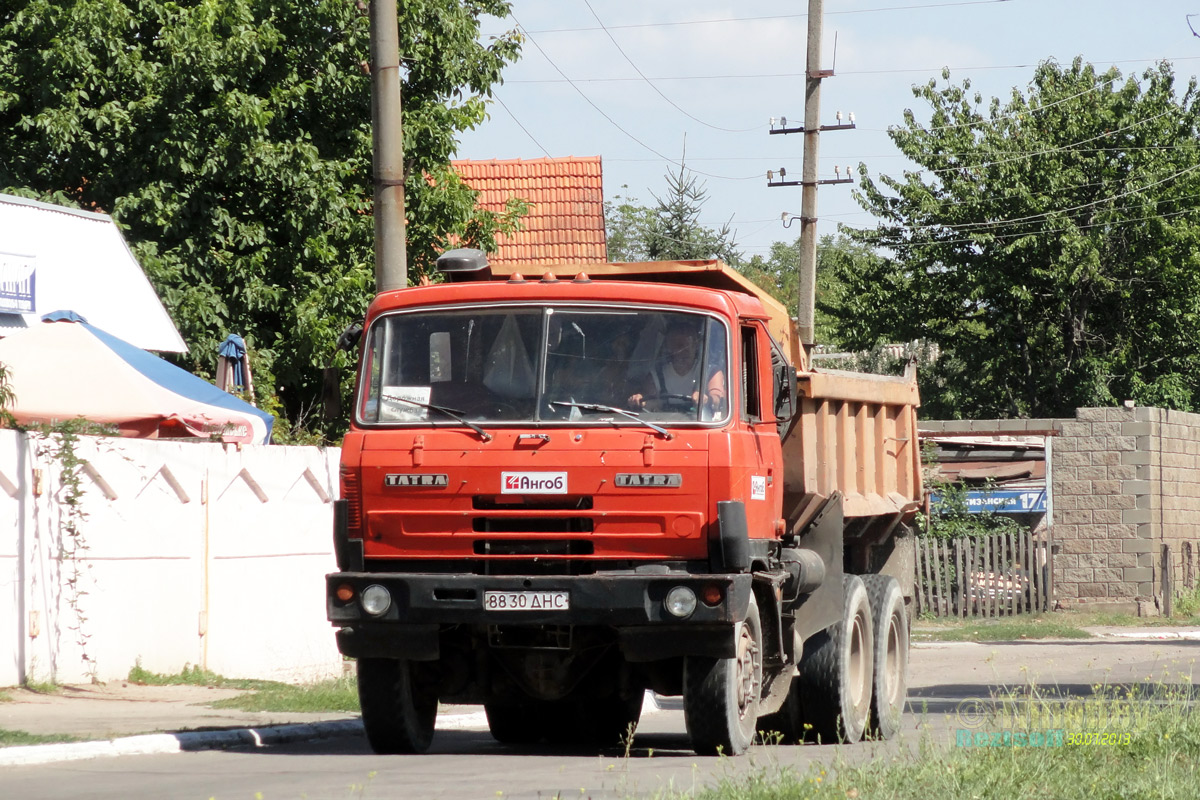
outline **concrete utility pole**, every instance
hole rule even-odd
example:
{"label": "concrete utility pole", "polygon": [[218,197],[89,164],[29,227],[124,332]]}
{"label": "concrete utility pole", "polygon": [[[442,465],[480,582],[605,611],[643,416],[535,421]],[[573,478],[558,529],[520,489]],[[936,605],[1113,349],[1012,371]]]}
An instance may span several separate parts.
{"label": "concrete utility pole", "polygon": [[[802,186],[799,293],[797,316],[798,335],[806,350],[810,350],[815,342],[815,292],[817,257],[817,191],[819,185],[854,182],[848,165],[844,178],[835,166],[835,179],[818,179],[819,136],[821,132],[855,129],[854,114],[850,113],[848,123],[843,124],[841,111],[837,115],[837,125],[820,124],[820,92],[822,79],[833,76],[834,70],[821,70],[821,44],[823,29],[823,0],[809,0],[806,70],[806,92],[804,124],[789,128],[786,117],[779,118],[779,128],[772,116],[770,134],[804,133],[802,180],[786,180],[786,169],[780,167],[777,181],[775,170],[767,171],[768,187]],[[786,227],[795,216],[784,212],[781,216]]]}
{"label": "concrete utility pole", "polygon": [[397,4],[397,0],[371,0],[370,5],[370,36],[372,91],[375,268],[377,292],[407,287],[407,276],[403,147],[401,117],[401,90]]}
{"label": "concrete utility pole", "polygon": [[823,0],[809,0],[803,149],[799,292],[798,315],[798,333],[802,344],[809,350],[815,342],[815,293],[817,238],[817,192],[820,121],[820,92],[823,75],[821,71],[821,42],[823,30]]}

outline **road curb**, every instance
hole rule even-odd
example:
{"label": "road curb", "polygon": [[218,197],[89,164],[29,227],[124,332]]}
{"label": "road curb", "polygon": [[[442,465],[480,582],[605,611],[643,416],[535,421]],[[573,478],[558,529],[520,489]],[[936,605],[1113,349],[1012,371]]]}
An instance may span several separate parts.
{"label": "road curb", "polygon": [[1184,631],[1172,630],[1138,629],[1127,631],[1085,629],[1092,633],[1096,638],[1110,638],[1145,641],[1191,641],[1200,640],[1200,630],[1188,630]]}
{"label": "road curb", "polygon": [[[105,740],[20,746],[0,748],[0,768],[8,766],[30,766],[98,758],[138,755],[157,755],[238,747],[262,747],[309,741],[365,735],[361,718],[318,722],[216,730],[136,735]],[[437,720],[437,730],[489,730],[484,711],[475,712],[440,714]],[[647,691],[642,713],[658,713],[661,707]]]}
{"label": "road curb", "polygon": [[182,752],[243,747],[260,747],[306,741],[362,735],[363,729],[360,718],[322,722],[210,731],[199,731],[138,735],[107,740],[8,747],[0,749],[0,766],[27,766],[97,758],[136,755],[170,754]]}

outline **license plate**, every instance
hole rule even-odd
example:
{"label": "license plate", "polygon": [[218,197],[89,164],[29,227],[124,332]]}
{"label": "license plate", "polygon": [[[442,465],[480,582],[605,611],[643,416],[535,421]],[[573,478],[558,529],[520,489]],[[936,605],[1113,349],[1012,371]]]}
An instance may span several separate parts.
{"label": "license plate", "polygon": [[563,610],[569,609],[569,593],[565,591],[484,591],[484,609],[490,611],[530,611]]}

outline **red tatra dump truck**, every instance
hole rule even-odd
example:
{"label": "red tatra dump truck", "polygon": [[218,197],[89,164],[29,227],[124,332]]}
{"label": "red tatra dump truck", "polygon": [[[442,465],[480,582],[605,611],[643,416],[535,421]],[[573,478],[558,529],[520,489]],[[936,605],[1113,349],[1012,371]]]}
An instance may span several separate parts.
{"label": "red tatra dump truck", "polygon": [[907,525],[921,497],[915,376],[887,377],[810,368],[785,308],[718,261],[551,265],[530,276],[488,264],[480,251],[451,251],[438,260],[447,282],[381,293],[370,306],[364,325],[352,425],[344,441],[334,535],[339,571],[327,576],[327,607],[341,653],[356,658],[363,723],[377,753],[422,752],[431,742],[439,702],[483,704],[492,734],[503,743],[616,743],[637,724],[645,690],[682,697],[690,743],[698,753],[741,754],[759,731],[778,731],[788,742],[810,737],[844,741],[895,733],[905,700],[913,548]]}

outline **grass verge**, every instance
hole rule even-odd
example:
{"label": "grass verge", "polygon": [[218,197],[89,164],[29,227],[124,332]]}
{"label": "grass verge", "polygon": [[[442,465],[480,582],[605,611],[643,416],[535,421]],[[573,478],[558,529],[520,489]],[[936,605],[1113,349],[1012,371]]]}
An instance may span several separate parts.
{"label": "grass verge", "polygon": [[210,704],[213,708],[229,708],[250,711],[289,712],[345,712],[354,713],[360,711],[356,680],[352,675],[341,678],[304,685],[273,684],[242,695],[217,701]]}
{"label": "grass verge", "polygon": [[330,713],[337,712],[359,712],[359,706],[356,681],[353,675],[304,685],[292,685],[276,681],[260,680],[231,679],[188,664],[177,674],[161,674],[148,671],[137,665],[129,671],[129,682],[150,685],[196,685],[247,690],[244,694],[211,702],[210,707],[250,711]]}
{"label": "grass verge", "polygon": [[[717,785],[686,797],[707,800],[851,800],[860,799],[925,800],[932,798],[1028,798],[1032,800],[1093,800],[1097,798],[1156,798],[1160,800],[1183,800],[1196,797],[1196,786],[1200,784],[1200,718],[1189,701],[1187,687],[1163,687],[1153,696],[1140,696],[1132,690],[1125,694],[1094,687],[1099,693],[1090,699],[1065,702],[1051,697],[1015,697],[999,700],[995,711],[977,719],[973,729],[926,732],[913,753],[891,757],[880,756],[858,765],[836,760],[804,771],[775,764],[746,773],[726,775]],[[1109,734],[1107,744],[1096,743],[1085,735]],[[683,793],[659,793],[658,798],[683,798]]]}
{"label": "grass verge", "polygon": [[1036,639],[1072,639],[1089,638],[1090,634],[1080,627],[1075,619],[1058,614],[993,619],[971,619],[946,623],[921,621],[914,626],[913,641],[967,641],[988,642]]}
{"label": "grass verge", "polygon": [[0,728],[0,747],[18,746],[81,741],[78,737],[62,734],[45,735],[33,734],[22,731],[11,730]]}
{"label": "grass verge", "polygon": [[193,665],[185,665],[179,673],[171,674],[156,673],[146,670],[138,663],[130,670],[127,680],[132,683],[147,685],[189,685],[252,690],[269,688],[286,685],[278,682],[260,680],[230,679]]}

